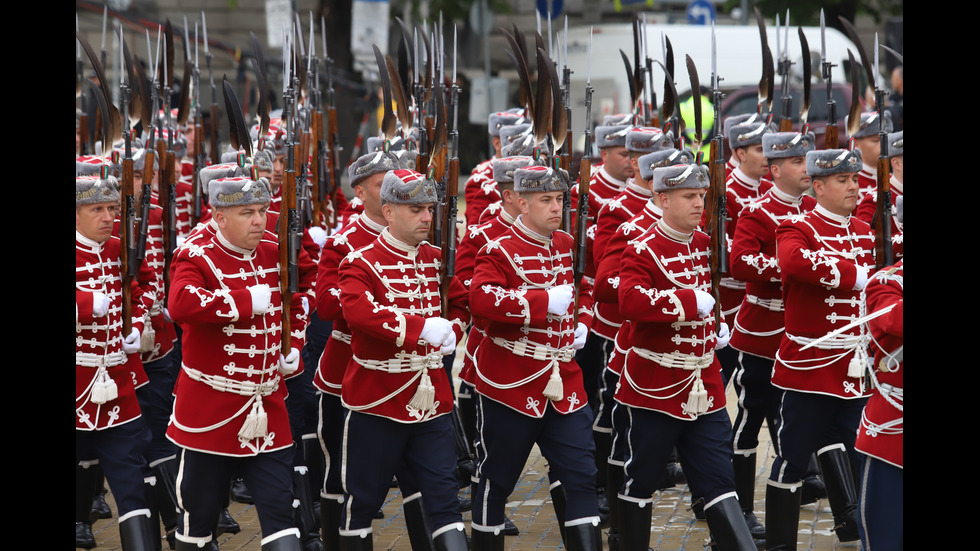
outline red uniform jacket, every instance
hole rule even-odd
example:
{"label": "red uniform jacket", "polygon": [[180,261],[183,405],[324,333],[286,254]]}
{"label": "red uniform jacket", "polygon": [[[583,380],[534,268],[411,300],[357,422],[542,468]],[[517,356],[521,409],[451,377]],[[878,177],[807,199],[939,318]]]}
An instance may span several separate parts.
{"label": "red uniform jacket", "polygon": [[735,233],[729,258],[731,275],[736,280],[745,282],[746,294],[735,318],[730,344],[733,348],[756,356],[773,359],[779,347],[784,329],[784,308],[780,268],[776,248],[776,229],[784,220],[811,210],[817,204],[811,196],[792,197],[773,187],[757,201],[749,204],[741,212],[739,225]]}
{"label": "red uniform jacket", "polygon": [[[903,258],[903,244],[902,223],[897,220],[897,198],[903,195],[903,185],[893,175],[890,179],[891,213],[891,237],[894,260],[897,261]],[[874,229],[873,222],[877,206],[877,188],[863,196],[853,215],[868,224]]]}
{"label": "red uniform jacket", "polygon": [[[182,343],[183,361],[174,390],[175,404],[167,434],[177,445],[202,452],[233,456],[249,456],[281,449],[292,445],[289,422],[285,404],[287,391],[280,369],[283,305],[280,290],[279,251],[275,233],[266,231],[264,239],[253,252],[229,244],[219,232],[211,239],[188,240],[177,250],[173,263],[169,312],[183,330]],[[299,293],[295,293],[291,306],[291,347],[302,349],[306,320]],[[253,314],[249,287],[266,283],[271,289],[270,310]],[[247,430],[263,424],[266,430]]]}
{"label": "red uniform jacket", "polygon": [[622,256],[619,291],[621,312],[624,319],[632,321],[632,347],[627,355],[615,396],[617,401],[627,405],[661,412],[681,420],[692,420],[725,407],[725,392],[719,364],[714,352],[716,341],[715,319],[711,313],[704,317],[698,316],[696,290],[710,292],[709,236],[698,230],[686,235],[671,229],[662,218],[643,235],[630,242]]}
{"label": "red uniform jacket", "polygon": [[904,443],[903,396],[904,363],[901,357],[904,340],[903,273],[904,263],[900,260],[896,265],[877,272],[869,281],[865,292],[868,314],[894,305],[891,311],[868,322],[868,328],[873,338],[875,356],[874,373],[877,385],[865,407],[855,446],[857,450],[870,456],[902,468],[904,464],[903,453]]}
{"label": "red uniform jacket", "polygon": [[[737,166],[732,172],[726,183],[726,210],[729,220],[726,225],[726,236],[730,259],[732,240],[735,234],[740,214],[745,206],[761,197],[769,189],[773,187],[771,182],[766,180],[753,181],[747,178]],[[721,308],[724,319],[731,326],[745,295],[745,282],[741,281],[734,277],[723,277],[720,286]]]}
{"label": "red uniform jacket", "polygon": [[479,163],[472,171],[465,184],[464,191],[464,198],[466,203],[465,216],[467,226],[478,224],[481,213],[492,203],[502,199],[493,176],[492,164],[493,158]]}
{"label": "red uniform jacket", "polygon": [[[548,313],[548,288],[573,283],[572,236],[556,230],[550,238],[535,234],[518,219],[510,229],[480,249],[470,289],[470,305],[474,316],[485,319],[487,334],[476,353],[475,362],[477,393],[531,417],[543,417],[550,403],[558,413],[567,414],[587,405],[581,370],[575,361],[572,346],[577,323],[590,324],[592,307],[591,286],[583,279],[578,313],[570,305],[566,314],[559,316]],[[557,399],[546,398],[544,394],[550,378],[558,375],[562,388]]]}
{"label": "red uniform jacket", "polygon": [[[589,212],[587,222],[587,239],[585,276],[591,284],[595,277],[596,269],[593,248],[596,228],[595,224],[602,206],[625,189],[626,182],[613,179],[605,170],[603,166],[593,172],[589,187]],[[574,228],[576,223],[577,204],[579,199],[577,184],[571,190],[572,227]]]}
{"label": "red uniform jacket", "polygon": [[785,221],[776,230],[777,248],[782,279],[785,310],[785,330],[776,358],[772,380],[773,385],[783,389],[824,394],[849,399],[865,396],[864,378],[848,377],[848,367],[857,350],[865,346],[856,328],[807,350],[800,350],[811,340],[819,338],[863,316],[862,292],[853,290],[857,277],[858,266],[873,267],[873,238],[868,225],[853,217],[838,217],[817,204],[813,210]]}

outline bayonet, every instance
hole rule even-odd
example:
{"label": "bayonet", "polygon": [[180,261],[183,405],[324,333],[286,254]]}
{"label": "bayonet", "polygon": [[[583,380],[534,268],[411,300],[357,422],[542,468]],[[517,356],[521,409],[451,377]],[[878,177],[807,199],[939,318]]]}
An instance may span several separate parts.
{"label": "bayonet", "polygon": [[[857,49],[860,57],[861,63],[865,70],[868,86],[874,86],[876,82],[875,74],[878,69],[877,65],[873,67],[870,64],[865,49],[858,33],[853,24],[842,16],[837,16],[845,29],[846,33]],[[856,80],[851,82],[853,87],[861,87]]]}
{"label": "bayonet", "polygon": [[800,116],[802,133],[807,134],[808,118],[808,113],[810,108],[811,96],[811,65],[812,63],[809,45],[802,27],[798,27],[798,34],[800,41],[802,54],[803,72],[803,89],[804,93]]}
{"label": "bayonet", "polygon": [[695,128],[694,141],[691,147],[693,151],[699,151],[702,143],[702,117],[700,95],[700,82],[696,66],[690,55],[686,55],[686,59],[687,69],[689,74],[691,90],[694,95],[693,108],[694,106],[694,122]]}
{"label": "bayonet", "polygon": [[771,51],[768,44],[766,28],[765,22],[757,6],[755,12],[760,35],[762,51],[762,76],[759,83],[758,100],[758,114],[763,115],[763,104],[766,104],[766,112],[771,115],[771,108],[773,100],[774,76],[774,63]]}
{"label": "bayonet", "polygon": [[828,119],[826,124],[824,138],[825,148],[834,149],[838,147],[838,131],[836,109],[836,102],[833,95],[832,74],[832,69],[835,65],[827,59],[826,48],[826,30],[824,12],[821,8],[820,22],[821,34],[821,44],[820,48],[821,62],[821,74],[826,84],[826,88]]}

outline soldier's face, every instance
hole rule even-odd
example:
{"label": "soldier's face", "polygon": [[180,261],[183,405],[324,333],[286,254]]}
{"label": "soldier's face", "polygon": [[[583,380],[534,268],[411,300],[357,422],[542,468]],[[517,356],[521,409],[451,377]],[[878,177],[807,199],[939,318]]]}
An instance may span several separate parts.
{"label": "soldier's face", "polygon": [[623,181],[634,176],[633,169],[630,162],[630,156],[628,150],[624,147],[620,146],[603,148],[600,151],[600,156],[603,162],[606,172],[615,179]]}
{"label": "soldier's face", "polygon": [[119,211],[119,204],[112,202],[76,206],[76,230],[82,235],[87,238],[100,243],[107,241],[112,236],[113,223]]}
{"label": "soldier's face", "polygon": [[880,137],[876,135],[855,140],[855,145],[861,152],[863,164],[874,165],[880,154]]}
{"label": "soldier's face", "polygon": [[680,189],[671,191],[659,193],[665,221],[675,230],[686,233],[694,231],[700,224],[704,209],[704,198],[707,191],[699,189]]}
{"label": "soldier's face", "polygon": [[532,230],[544,236],[548,236],[560,227],[562,222],[563,202],[563,192],[540,192],[520,194],[518,202],[521,209],[522,220]]}
{"label": "soldier's face", "polygon": [[215,209],[214,218],[222,234],[231,244],[243,249],[250,250],[256,249],[263,237],[266,229],[268,204],[249,205],[232,207],[222,207]]}
{"label": "soldier's face", "polygon": [[273,195],[277,194],[281,188],[283,180],[284,169],[286,160],[286,155],[277,155],[273,161],[273,172],[272,185],[273,189],[271,190]]}
{"label": "soldier's face", "polygon": [[434,209],[434,203],[416,204],[409,205],[389,203],[382,207],[383,216],[388,223],[390,233],[396,238],[411,246],[416,246],[428,238],[429,230],[432,224]]}
{"label": "soldier's face", "polygon": [[806,162],[803,156],[787,158],[773,164],[771,170],[774,182],[781,191],[795,195],[805,192],[811,186],[811,178],[806,172]]}
{"label": "soldier's face", "polygon": [[381,187],[385,173],[381,172],[369,176],[356,185],[354,189],[357,198],[363,202],[365,211],[374,221],[380,221],[383,217],[381,210],[381,202],[380,193]]}
{"label": "soldier's face", "polygon": [[768,162],[763,153],[763,148],[761,144],[756,144],[737,149],[736,154],[740,163],[739,167],[746,176],[755,180],[761,179],[768,172]]}
{"label": "soldier's face", "polygon": [[840,173],[817,179],[813,182],[814,191],[819,204],[831,212],[840,216],[848,216],[856,207],[859,200],[860,187],[858,181],[858,173]]}

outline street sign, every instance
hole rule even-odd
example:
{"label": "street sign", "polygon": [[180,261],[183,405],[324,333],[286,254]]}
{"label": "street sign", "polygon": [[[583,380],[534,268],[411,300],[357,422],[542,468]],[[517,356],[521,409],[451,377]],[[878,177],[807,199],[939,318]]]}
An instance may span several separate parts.
{"label": "street sign", "polygon": [[688,22],[691,24],[708,25],[714,21],[716,17],[716,11],[713,3],[707,0],[692,0],[688,5],[686,10]]}

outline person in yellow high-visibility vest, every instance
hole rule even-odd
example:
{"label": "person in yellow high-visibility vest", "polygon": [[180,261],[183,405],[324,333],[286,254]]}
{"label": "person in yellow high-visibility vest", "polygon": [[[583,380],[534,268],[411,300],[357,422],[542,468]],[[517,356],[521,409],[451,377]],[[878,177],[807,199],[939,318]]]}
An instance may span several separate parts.
{"label": "person in yellow high-visibility vest", "polygon": [[[710,138],[712,134],[714,122],[714,108],[708,95],[701,93],[697,96],[701,103],[701,127],[702,143],[700,149],[704,154],[704,158],[707,159],[710,152]],[[696,96],[693,95],[680,104],[680,110],[681,116],[684,122],[684,136],[686,145],[690,146],[693,142],[695,137],[695,120],[694,111]]]}

